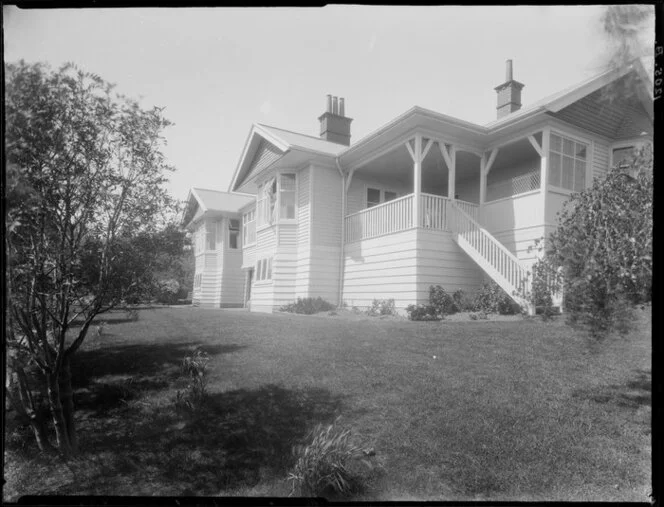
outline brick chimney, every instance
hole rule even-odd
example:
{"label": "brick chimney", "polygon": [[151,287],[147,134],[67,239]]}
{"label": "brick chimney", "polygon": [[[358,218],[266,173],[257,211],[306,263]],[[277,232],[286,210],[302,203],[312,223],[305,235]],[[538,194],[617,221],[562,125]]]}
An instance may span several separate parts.
{"label": "brick chimney", "polygon": [[328,94],[326,110],[319,118],[321,128],[320,133],[320,137],[325,140],[348,146],[350,145],[350,126],[352,119],[345,116],[345,103],[344,98],[334,97]]}
{"label": "brick chimney", "polygon": [[514,80],[512,74],[512,59],[506,61],[506,82],[494,88],[497,93],[497,118],[499,119],[521,108],[521,90],[525,85]]}

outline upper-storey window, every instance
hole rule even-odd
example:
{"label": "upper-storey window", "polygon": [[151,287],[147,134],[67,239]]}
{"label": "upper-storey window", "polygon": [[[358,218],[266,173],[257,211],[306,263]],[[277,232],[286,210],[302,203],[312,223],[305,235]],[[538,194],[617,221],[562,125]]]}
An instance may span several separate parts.
{"label": "upper-storey window", "polygon": [[295,174],[280,174],[280,192],[279,196],[280,204],[280,219],[295,219],[295,202],[296,180]]}
{"label": "upper-storey window", "polygon": [[212,222],[206,222],[206,250],[216,250],[216,224]]}
{"label": "upper-storey window", "polygon": [[256,224],[255,217],[256,213],[255,209],[253,209],[243,215],[243,243],[245,247],[256,242]]}
{"label": "upper-storey window", "polygon": [[239,219],[229,219],[229,241],[228,248],[233,249],[239,249],[240,223]]}
{"label": "upper-storey window", "polygon": [[629,167],[631,160],[634,155],[635,146],[626,146],[613,149],[612,154],[612,167]]}
{"label": "upper-storey window", "polygon": [[270,179],[259,188],[256,211],[257,217],[257,226],[272,224],[278,219],[282,220],[295,219],[296,201],[296,178],[295,174],[287,173],[283,173],[274,178]]}
{"label": "upper-storey window", "polygon": [[581,191],[585,188],[588,145],[562,136],[557,135],[552,133],[550,139],[549,184],[558,187],[568,190],[577,192]]}

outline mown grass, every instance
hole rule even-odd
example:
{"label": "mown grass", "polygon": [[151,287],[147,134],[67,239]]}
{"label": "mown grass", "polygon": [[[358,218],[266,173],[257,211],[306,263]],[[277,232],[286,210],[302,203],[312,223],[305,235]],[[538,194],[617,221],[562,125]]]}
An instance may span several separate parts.
{"label": "mown grass", "polygon": [[[556,321],[407,322],[403,320],[286,315],[266,315],[182,307],[141,311],[139,322],[107,319],[105,335],[86,344],[73,365],[82,453],[64,466],[58,459],[38,457],[33,446],[14,431],[7,448],[5,499],[31,494],[287,496],[287,476],[296,461],[291,451],[318,424],[329,424],[339,416],[363,443],[374,448],[380,466],[358,500],[467,500],[648,501],[651,479],[650,421],[651,407],[650,317],[643,312],[638,330],[627,337],[609,337],[601,343],[592,342]],[[192,416],[174,410],[173,398],[186,381],[178,375],[181,359],[199,345],[209,354],[209,397],[202,411]]]}

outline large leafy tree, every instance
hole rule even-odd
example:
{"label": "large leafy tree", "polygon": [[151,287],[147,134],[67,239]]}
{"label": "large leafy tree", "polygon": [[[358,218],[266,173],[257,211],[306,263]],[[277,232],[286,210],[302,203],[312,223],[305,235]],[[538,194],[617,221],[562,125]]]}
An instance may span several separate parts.
{"label": "large leafy tree", "polygon": [[70,359],[81,346],[96,316],[131,299],[143,297],[149,290],[158,251],[151,238],[164,227],[172,202],[164,187],[171,169],[163,154],[163,130],[170,125],[159,108],[144,109],[138,102],[114,93],[112,86],[94,74],[84,72],[69,64],[54,70],[44,64],[30,64],[22,61],[6,65],[6,183],[5,248],[8,261],[6,279],[8,365],[14,383],[7,393],[29,420],[41,449],[53,449],[44,425],[44,414],[52,419],[57,449],[67,455],[78,448],[70,374]]}

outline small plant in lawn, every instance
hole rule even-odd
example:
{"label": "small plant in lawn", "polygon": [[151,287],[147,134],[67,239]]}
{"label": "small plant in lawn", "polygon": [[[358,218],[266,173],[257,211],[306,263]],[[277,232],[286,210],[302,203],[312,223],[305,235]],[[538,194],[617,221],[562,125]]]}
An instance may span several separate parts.
{"label": "small plant in lawn", "polygon": [[365,478],[358,469],[359,464],[371,469],[373,465],[366,457],[373,455],[373,451],[354,444],[351,440],[351,430],[338,427],[338,418],[335,423],[326,427],[321,424],[317,425],[308,437],[308,444],[294,448],[294,453],[297,457],[297,462],[287,478],[291,483],[291,491],[290,496],[322,496],[328,494],[347,496],[360,490]]}
{"label": "small plant in lawn", "polygon": [[186,356],[182,361],[181,370],[183,376],[187,377],[189,381],[186,391],[182,392],[178,390],[176,394],[175,404],[177,408],[185,408],[190,410],[194,410],[200,407],[207,395],[207,368],[209,360],[209,354],[200,348],[196,348],[190,356]]}
{"label": "small plant in lawn", "polygon": [[134,322],[139,320],[139,313],[137,309],[127,309],[126,312],[126,318],[131,321]]}
{"label": "small plant in lawn", "polygon": [[367,315],[373,316],[396,315],[395,301],[392,299],[382,300],[374,299],[372,302],[372,306],[367,310]]}
{"label": "small plant in lawn", "polygon": [[299,298],[293,303],[288,304],[281,307],[280,311],[292,313],[303,314],[309,315],[324,311],[330,311],[335,309],[334,305],[326,301],[320,297],[314,298],[308,297],[310,298]]}
{"label": "small plant in lawn", "polygon": [[476,320],[478,319],[478,315],[474,313],[471,313],[469,316],[470,319],[472,320]]}

